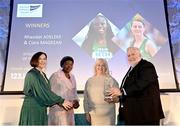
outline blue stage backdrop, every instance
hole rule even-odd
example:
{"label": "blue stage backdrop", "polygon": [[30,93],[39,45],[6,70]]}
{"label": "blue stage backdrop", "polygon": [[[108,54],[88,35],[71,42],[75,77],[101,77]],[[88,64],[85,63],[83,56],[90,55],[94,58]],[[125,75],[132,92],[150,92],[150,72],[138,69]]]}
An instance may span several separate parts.
{"label": "blue stage backdrop", "polygon": [[[131,1],[125,0],[102,0],[98,1],[90,0],[40,0],[36,1],[28,0],[13,0],[12,7],[12,14],[10,24],[10,29],[9,40],[7,43],[8,25],[4,20],[8,20],[9,8],[9,1],[4,1],[0,3],[1,20],[5,23],[0,24],[0,33],[2,41],[0,46],[1,52],[0,56],[1,72],[2,78],[4,75],[3,87],[2,91],[22,91],[24,78],[26,73],[30,68],[29,61],[33,54],[38,51],[43,51],[47,53],[48,57],[48,63],[46,72],[49,77],[54,72],[60,69],[59,62],[61,58],[67,55],[72,56],[75,60],[74,68],[72,72],[75,74],[77,82],[77,90],[83,90],[86,81],[93,73],[94,61],[98,58],[105,58],[108,62],[111,75],[118,80],[119,84],[121,84],[122,79],[126,72],[129,66],[128,65],[126,55],[126,49],[133,44],[133,36],[131,32],[131,23],[135,18],[144,22],[145,30],[145,35],[152,43],[156,49],[156,53],[152,55],[152,57],[147,59],[155,65],[159,77],[160,85],[160,89],[177,89],[176,75],[174,74],[173,63],[173,59],[174,59],[177,73],[179,70],[178,61],[180,65],[179,54],[179,48],[175,48],[171,54],[171,44],[175,47],[178,45],[180,33],[176,28],[179,27],[179,16],[173,16],[179,11],[173,11],[180,8],[179,2],[168,0],[169,18],[171,22],[169,23],[170,27],[172,44],[170,41],[168,33],[164,2],[163,0],[144,0],[146,1],[136,0]],[[88,38],[91,27],[97,16],[103,17],[106,22],[112,31],[111,41],[116,48],[110,49],[113,45],[108,45],[104,48],[97,48],[97,45],[89,48],[93,48],[91,51],[83,46],[87,44],[86,38]],[[6,65],[5,69],[5,57],[7,57]],[[174,53],[174,58],[170,55]],[[6,46],[8,50],[6,54]]]}

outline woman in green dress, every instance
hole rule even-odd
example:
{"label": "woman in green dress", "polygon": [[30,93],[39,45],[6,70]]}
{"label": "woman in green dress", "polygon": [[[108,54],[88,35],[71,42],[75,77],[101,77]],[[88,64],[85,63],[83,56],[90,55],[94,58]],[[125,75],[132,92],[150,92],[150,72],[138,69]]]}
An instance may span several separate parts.
{"label": "woman in green dress", "polygon": [[47,107],[51,106],[55,104],[59,105],[64,107],[64,109],[68,110],[72,108],[72,103],[55,94],[50,90],[50,86],[49,81],[46,76],[44,72],[47,62],[47,57],[46,53],[42,52],[38,52],[34,54],[31,59],[30,64],[33,68],[26,74],[24,85],[24,89],[23,89],[25,96],[23,104],[21,110],[20,116],[19,125],[47,125],[48,123],[47,111]]}

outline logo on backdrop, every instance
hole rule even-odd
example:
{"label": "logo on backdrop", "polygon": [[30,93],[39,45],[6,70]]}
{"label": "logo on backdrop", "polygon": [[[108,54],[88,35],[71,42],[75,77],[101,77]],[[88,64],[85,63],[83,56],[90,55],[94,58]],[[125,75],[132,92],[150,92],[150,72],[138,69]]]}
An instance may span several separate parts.
{"label": "logo on backdrop", "polygon": [[44,4],[18,4],[17,7],[17,16],[18,18],[25,17],[42,17],[43,5]]}

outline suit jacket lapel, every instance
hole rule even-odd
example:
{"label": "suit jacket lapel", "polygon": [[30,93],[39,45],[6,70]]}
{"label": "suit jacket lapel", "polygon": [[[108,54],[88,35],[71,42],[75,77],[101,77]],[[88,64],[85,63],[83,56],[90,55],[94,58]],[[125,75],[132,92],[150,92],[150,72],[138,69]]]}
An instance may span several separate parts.
{"label": "suit jacket lapel", "polygon": [[123,87],[126,79],[129,75],[130,71],[131,73],[132,67],[130,67],[127,72],[123,79],[121,85],[121,89]]}

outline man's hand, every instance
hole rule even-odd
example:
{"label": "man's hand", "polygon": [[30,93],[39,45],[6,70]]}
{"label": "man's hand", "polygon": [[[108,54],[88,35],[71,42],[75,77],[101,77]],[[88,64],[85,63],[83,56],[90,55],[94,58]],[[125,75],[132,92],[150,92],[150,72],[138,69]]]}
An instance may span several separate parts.
{"label": "man's hand", "polygon": [[109,103],[118,103],[119,101],[119,97],[114,97],[108,96],[110,97],[105,97],[104,100]]}
{"label": "man's hand", "polygon": [[110,91],[109,96],[110,96],[114,98],[115,97],[122,96],[122,93],[120,89],[118,88],[117,88],[114,87],[110,89]]}
{"label": "man's hand", "polygon": [[113,98],[111,96],[107,96],[104,98],[104,102],[105,101],[109,103],[113,103]]}

